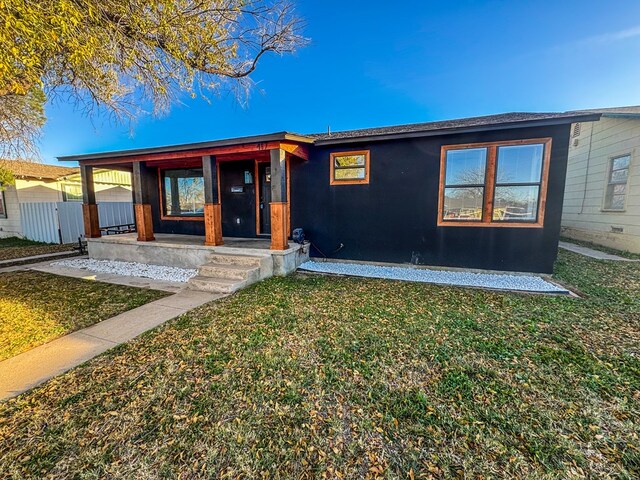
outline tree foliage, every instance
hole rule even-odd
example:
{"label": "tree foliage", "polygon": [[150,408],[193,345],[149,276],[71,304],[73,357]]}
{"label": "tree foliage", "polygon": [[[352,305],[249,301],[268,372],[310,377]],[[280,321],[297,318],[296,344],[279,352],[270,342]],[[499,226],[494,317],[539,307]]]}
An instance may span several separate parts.
{"label": "tree foliage", "polygon": [[0,191],[3,191],[7,186],[15,184],[15,178],[12,172],[5,168],[0,166]]}
{"label": "tree foliage", "polygon": [[[0,138],[2,145],[11,144],[14,151],[29,147],[30,131],[39,129],[44,119],[41,109],[29,112],[34,102],[56,99],[72,101],[89,115],[102,106],[118,120],[132,119],[148,108],[157,114],[165,111],[185,92],[193,96],[202,95],[228,87],[246,89],[259,60],[268,52],[283,54],[291,52],[306,42],[300,33],[301,24],[288,0],[40,0],[0,0],[0,111],[13,104],[12,115],[15,119]],[[14,135],[19,131],[26,132],[20,138]],[[3,129],[6,115],[2,115]]]}

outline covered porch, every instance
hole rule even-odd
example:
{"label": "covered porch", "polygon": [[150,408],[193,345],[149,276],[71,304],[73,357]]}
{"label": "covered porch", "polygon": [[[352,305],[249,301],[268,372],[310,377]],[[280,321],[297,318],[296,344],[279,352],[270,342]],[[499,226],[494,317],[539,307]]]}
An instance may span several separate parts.
{"label": "covered porch", "polygon": [[216,256],[258,257],[263,259],[263,278],[273,275],[285,275],[295,270],[298,266],[309,258],[308,247],[292,242],[287,242],[285,249],[271,249],[271,240],[267,238],[243,238],[223,237],[223,242],[219,245],[206,245],[204,237],[193,235],[167,234],[157,233],[154,241],[140,242],[136,233],[87,238],[90,257],[99,260],[110,260],[135,262],[185,268],[199,268]]}
{"label": "covered porch", "polygon": [[188,247],[221,247],[279,251],[290,251],[289,239],[291,232],[290,205],[290,180],[292,165],[308,160],[308,138],[282,133],[269,135],[178,146],[84,155],[63,158],[78,161],[81,169],[85,236],[90,242],[90,250],[96,251],[99,242],[92,241],[101,238],[93,178],[94,168],[106,168],[130,171],[132,175],[133,199],[137,234],[110,237],[103,245],[131,245],[163,241]]}

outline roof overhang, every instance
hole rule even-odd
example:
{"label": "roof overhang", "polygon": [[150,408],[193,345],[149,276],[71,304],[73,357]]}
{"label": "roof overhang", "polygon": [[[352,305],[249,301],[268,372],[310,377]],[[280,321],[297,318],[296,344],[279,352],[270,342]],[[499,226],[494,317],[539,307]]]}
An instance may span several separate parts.
{"label": "roof overhang", "polygon": [[249,155],[255,152],[265,152],[274,148],[281,148],[294,155],[307,159],[308,155],[306,145],[313,143],[313,138],[282,132],[272,134],[242,137],[205,142],[126,150],[66,156],[57,157],[59,161],[77,161],[85,164],[104,165],[142,161],[157,161],[175,159],[193,158],[205,155]]}
{"label": "roof overhang", "polygon": [[587,122],[600,121],[601,113],[589,113],[591,114],[574,115],[562,117],[521,121],[507,122],[474,126],[470,126],[443,128],[428,130],[399,133],[370,135],[362,136],[320,139],[314,141],[317,146],[351,143],[392,140],[408,138],[416,138],[449,135],[454,134],[471,133],[500,130],[549,126],[575,123],[580,122]]}

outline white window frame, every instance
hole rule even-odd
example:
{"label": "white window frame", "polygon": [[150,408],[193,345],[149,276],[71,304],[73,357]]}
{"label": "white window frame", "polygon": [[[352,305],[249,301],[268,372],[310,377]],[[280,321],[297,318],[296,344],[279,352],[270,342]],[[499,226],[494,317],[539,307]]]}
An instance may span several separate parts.
{"label": "white window frame", "polygon": [[[631,166],[633,162],[633,152],[626,152],[628,153],[619,154],[608,157],[606,173],[604,185],[601,212],[622,213],[626,212],[628,197],[629,179],[631,175]],[[607,196],[611,178],[611,174],[613,170],[613,164],[615,160],[624,157],[629,157],[629,164],[627,168],[627,178],[625,186],[624,201],[623,208],[619,209],[613,208],[607,206]]]}

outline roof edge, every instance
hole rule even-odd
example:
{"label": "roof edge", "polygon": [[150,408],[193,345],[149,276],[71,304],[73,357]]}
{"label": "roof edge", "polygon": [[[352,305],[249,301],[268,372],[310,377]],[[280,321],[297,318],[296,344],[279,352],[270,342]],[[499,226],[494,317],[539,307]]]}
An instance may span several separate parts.
{"label": "roof edge", "polygon": [[486,131],[491,130],[501,130],[515,128],[525,128],[539,126],[567,124],[581,122],[600,121],[602,114],[589,113],[589,114],[568,115],[564,117],[520,121],[506,122],[475,126],[452,127],[433,130],[427,130],[411,132],[397,133],[386,133],[360,136],[356,137],[345,137],[333,139],[321,139],[314,141],[315,145],[324,145],[339,144],[370,141],[380,141],[396,139],[426,137]]}
{"label": "roof edge", "polygon": [[313,138],[284,131],[269,134],[239,137],[209,141],[185,144],[169,145],[158,147],[152,147],[124,150],[62,156],[56,157],[58,161],[77,161],[119,158],[156,153],[181,152],[186,152],[192,150],[256,143],[275,141],[291,141],[311,144],[314,142]]}

